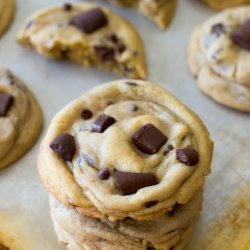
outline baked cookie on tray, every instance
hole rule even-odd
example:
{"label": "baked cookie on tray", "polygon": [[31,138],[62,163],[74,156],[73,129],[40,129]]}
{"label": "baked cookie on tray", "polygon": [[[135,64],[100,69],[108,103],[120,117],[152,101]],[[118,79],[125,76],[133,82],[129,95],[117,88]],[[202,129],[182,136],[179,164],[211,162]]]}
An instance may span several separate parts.
{"label": "baked cookie on tray", "polygon": [[211,6],[213,8],[218,10],[222,10],[226,8],[240,6],[238,5],[250,4],[250,0],[201,0]]}
{"label": "baked cookie on tray", "polygon": [[52,121],[47,133],[41,144],[38,160],[38,167],[41,178],[47,189],[63,204],[68,207],[74,208],[81,214],[97,218],[107,218],[111,221],[116,221],[129,217],[139,220],[149,220],[158,217],[171,210],[176,203],[185,204],[203,187],[205,177],[210,171],[213,145],[208,134],[207,130],[199,118],[166,90],[154,84],[137,80],[120,80],[94,88],[61,110]]}
{"label": "baked cookie on tray", "polygon": [[248,7],[239,7],[226,10],[212,17],[204,23],[194,29],[188,49],[188,62],[190,71],[197,79],[198,85],[203,92],[218,102],[231,108],[246,112],[250,112],[250,70],[249,66],[250,58],[250,6]]}
{"label": "baked cookie on tray", "polygon": [[179,247],[186,243],[186,240],[192,232],[193,227],[197,220],[200,213],[202,200],[201,192],[199,192],[185,205],[180,205],[175,207],[174,210],[151,221],[137,221],[131,218],[127,218],[113,223],[107,220],[102,220],[93,218],[79,214],[74,208],[68,208],[59,202],[51,195],[50,198],[51,214],[58,237],[61,242],[67,245],[68,249],[76,250],[89,249],[102,249],[113,250],[117,249],[124,250],[131,249],[135,250],[146,249],[183,249]]}
{"label": "baked cookie on tray", "polygon": [[175,12],[176,4],[176,0],[107,0],[109,1],[123,6],[136,8],[141,13],[157,24],[160,29],[165,29],[169,24],[170,23]]}
{"label": "baked cookie on tray", "polygon": [[14,217],[14,216],[2,211],[0,211],[0,250],[30,250],[34,249],[32,244],[29,238],[30,238],[27,234],[25,230],[22,226],[21,221],[17,218]]}
{"label": "baked cookie on tray", "polygon": [[51,7],[36,13],[27,19],[23,27],[17,35],[17,40],[23,45],[34,49],[43,56],[54,59],[68,59],[81,64],[87,67],[94,66],[132,78],[143,79],[147,77],[147,69],[143,44],[139,35],[129,22],[108,9],[92,3],[72,3]]}
{"label": "baked cookie on tray", "polygon": [[43,122],[41,110],[37,101],[33,95],[20,79],[19,79],[8,70],[0,69],[0,169],[5,167],[17,160],[34,144],[41,131]]}
{"label": "baked cookie on tray", "polygon": [[13,0],[0,0],[0,37],[10,24],[13,18],[15,9],[15,1]]}

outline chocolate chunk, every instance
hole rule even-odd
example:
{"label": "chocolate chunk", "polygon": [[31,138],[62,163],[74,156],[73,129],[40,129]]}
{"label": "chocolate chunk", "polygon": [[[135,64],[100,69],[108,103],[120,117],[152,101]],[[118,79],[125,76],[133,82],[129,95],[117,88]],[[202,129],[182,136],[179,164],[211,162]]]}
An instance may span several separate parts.
{"label": "chocolate chunk", "polygon": [[132,111],[134,112],[138,110],[138,106],[134,104],[132,107]]}
{"label": "chocolate chunk", "polygon": [[70,25],[71,25],[75,26],[87,34],[90,34],[96,31],[96,30],[100,29],[108,24],[108,20],[106,16],[102,10],[98,8],[95,8],[88,11],[82,13],[72,19],[71,18]]}
{"label": "chocolate chunk", "polygon": [[107,105],[109,106],[114,104],[115,103],[111,100],[109,100]]}
{"label": "chocolate chunk", "polygon": [[107,36],[107,39],[111,41],[116,44],[117,42],[118,44],[119,39],[118,38],[115,34],[111,34]]}
{"label": "chocolate chunk", "polygon": [[98,177],[102,180],[107,180],[109,178],[110,174],[109,169],[107,168],[103,168],[105,169],[101,169],[98,174]]}
{"label": "chocolate chunk", "polygon": [[98,56],[102,62],[109,61],[115,61],[115,51],[114,49],[103,46],[94,46],[95,51],[97,52]]}
{"label": "chocolate chunk", "polygon": [[214,25],[213,24],[211,31],[211,32],[217,36],[218,37],[223,33],[225,33],[225,28],[223,24],[222,23],[218,23]]}
{"label": "chocolate chunk", "polygon": [[157,201],[150,201],[146,203],[145,202],[144,207],[149,208],[153,207],[154,206],[159,202]]}
{"label": "chocolate chunk", "polygon": [[232,33],[231,38],[234,43],[235,44],[244,49],[250,51],[250,19],[249,19],[242,24]]}
{"label": "chocolate chunk", "polygon": [[75,141],[73,136],[69,134],[63,133],[58,136],[51,142],[50,146],[58,155],[60,157],[64,160],[67,161],[72,161],[73,157],[75,153]]}
{"label": "chocolate chunk", "polygon": [[149,186],[155,185],[159,183],[158,182],[156,176],[152,173],[139,173],[125,172],[117,170],[114,175],[115,181],[118,188],[121,192],[124,195],[128,195],[136,193],[139,189]]}
{"label": "chocolate chunk", "polygon": [[174,149],[173,145],[170,144],[166,147],[171,151]]}
{"label": "chocolate chunk", "polygon": [[63,6],[63,10],[66,11],[71,11],[72,9],[72,5],[69,3],[65,3]]}
{"label": "chocolate chunk", "polygon": [[93,115],[92,111],[87,109],[84,109],[83,111],[82,109],[81,116],[84,120],[86,120],[90,119]]}
{"label": "chocolate chunk", "polygon": [[182,149],[178,149],[176,152],[177,158],[178,160],[186,165],[191,166],[196,165],[199,161],[199,156],[197,152],[197,151],[192,148],[184,148]]}
{"label": "chocolate chunk", "polygon": [[138,86],[138,84],[133,82],[126,82],[126,84],[132,87]]}
{"label": "chocolate chunk", "polygon": [[122,53],[126,50],[126,46],[123,44],[119,44],[117,47],[118,52],[121,54]]}
{"label": "chocolate chunk", "polygon": [[92,132],[102,133],[110,126],[116,122],[116,121],[113,117],[106,115],[101,115],[97,117],[97,118],[94,122],[92,126]]}
{"label": "chocolate chunk", "polygon": [[149,246],[145,249],[148,250],[157,250],[153,247],[149,247]]}
{"label": "chocolate chunk", "polygon": [[151,155],[157,153],[160,149],[166,142],[167,141],[167,137],[159,130],[152,124],[148,124],[144,125],[137,131],[132,135],[132,141],[137,148],[143,152]]}
{"label": "chocolate chunk", "polygon": [[6,93],[2,93],[1,95],[0,93],[0,117],[6,116],[7,113],[13,104],[14,103],[14,99],[12,95]]}

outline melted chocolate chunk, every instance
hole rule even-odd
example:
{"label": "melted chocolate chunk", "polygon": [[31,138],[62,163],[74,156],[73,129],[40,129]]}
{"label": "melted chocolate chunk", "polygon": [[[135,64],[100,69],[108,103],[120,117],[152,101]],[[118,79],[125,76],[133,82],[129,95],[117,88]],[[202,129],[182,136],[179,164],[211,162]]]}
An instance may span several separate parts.
{"label": "melted chocolate chunk", "polygon": [[84,120],[86,120],[90,119],[93,115],[92,111],[87,109],[84,109],[83,111],[82,109],[81,116]]}
{"label": "melted chocolate chunk", "polygon": [[118,38],[115,34],[111,34],[107,36],[107,39],[111,41],[116,44],[117,42],[118,44],[119,39]]}
{"label": "melted chocolate chunk", "polygon": [[218,38],[222,33],[225,33],[225,28],[223,24],[222,23],[218,23],[218,24],[213,25],[211,31],[214,35],[215,34]]}
{"label": "melted chocolate chunk", "polygon": [[134,104],[132,107],[132,111],[134,112],[138,110],[138,106]]}
{"label": "melted chocolate chunk", "polygon": [[126,50],[126,46],[123,44],[119,44],[117,47],[118,52],[121,54],[122,53]]}
{"label": "melted chocolate chunk", "polygon": [[149,208],[153,207],[154,206],[159,202],[157,201],[150,201],[146,203],[145,202],[144,207]]}
{"label": "melted chocolate chunk", "polygon": [[10,94],[4,93],[0,93],[0,117],[6,116],[7,113],[13,104],[14,103],[14,99],[12,95]]}
{"label": "melted chocolate chunk", "polygon": [[145,249],[148,250],[157,250],[153,247],[149,247],[149,246]]}
{"label": "melted chocolate chunk", "polygon": [[104,27],[108,24],[108,20],[106,16],[102,10],[98,8],[95,8],[88,11],[84,12],[73,18],[71,20],[69,24],[74,26],[78,28],[87,34],[90,34]]}
{"label": "melted chocolate chunk", "polygon": [[192,148],[185,148],[183,149],[178,149],[176,152],[177,158],[180,162],[185,164],[186,165],[191,166],[196,165],[199,161],[199,156],[196,150]]}
{"label": "melted chocolate chunk", "polygon": [[126,84],[132,87],[139,86],[137,83],[131,82],[126,82]]}
{"label": "melted chocolate chunk", "polygon": [[73,157],[75,153],[75,141],[73,136],[69,134],[63,133],[58,136],[52,141],[50,145],[51,149],[55,151],[59,157],[66,161],[72,161]]}
{"label": "melted chocolate chunk", "polygon": [[152,124],[148,124],[144,125],[137,131],[132,135],[132,141],[137,148],[141,151],[147,154],[151,155],[157,153],[160,149],[166,142],[167,141],[167,137],[159,130]]}
{"label": "melted chocolate chunk", "polygon": [[113,117],[106,115],[101,115],[97,117],[97,118],[94,122],[92,126],[92,132],[102,133],[110,126],[116,122],[116,121]]}
{"label": "melted chocolate chunk", "polygon": [[109,100],[107,105],[109,106],[114,104],[115,103],[111,100]]}
{"label": "melted chocolate chunk", "polygon": [[101,169],[98,174],[98,177],[102,180],[107,180],[109,178],[110,174],[109,169],[107,168],[103,168],[105,169]]}
{"label": "melted chocolate chunk", "polygon": [[72,5],[69,3],[65,3],[63,6],[63,10],[66,11],[71,11],[72,9]]}
{"label": "melted chocolate chunk", "polygon": [[136,193],[139,189],[149,186],[155,185],[159,183],[158,182],[156,176],[152,173],[134,173],[121,171],[117,170],[114,175],[115,181],[118,188],[121,191],[122,195],[128,195]]}
{"label": "melted chocolate chunk", "polygon": [[173,145],[170,144],[166,147],[171,151],[174,149]]}
{"label": "melted chocolate chunk", "polygon": [[115,61],[115,51],[114,49],[103,46],[94,46],[95,51],[97,52],[98,56],[102,62],[109,61]]}
{"label": "melted chocolate chunk", "polygon": [[231,38],[234,43],[235,44],[244,49],[250,51],[250,19],[249,19],[242,24],[232,33]]}

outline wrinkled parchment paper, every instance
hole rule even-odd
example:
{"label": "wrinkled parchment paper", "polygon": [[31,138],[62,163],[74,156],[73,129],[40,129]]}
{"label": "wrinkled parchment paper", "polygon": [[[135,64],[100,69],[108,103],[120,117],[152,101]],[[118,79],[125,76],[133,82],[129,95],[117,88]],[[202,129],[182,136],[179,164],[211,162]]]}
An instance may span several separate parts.
{"label": "wrinkled parchment paper", "polygon": [[[196,0],[179,0],[177,11],[174,19],[169,29],[163,32],[159,31],[155,25],[132,10],[111,6],[100,0],[101,3],[108,6],[129,19],[138,29],[144,41],[148,59],[149,71],[149,80],[158,83],[168,89],[200,116],[207,126],[215,143],[213,166],[211,175],[207,179],[203,212],[194,236],[201,239],[206,232],[206,227],[209,221],[216,220],[219,214],[224,209],[224,202],[231,198],[239,188],[250,180],[250,119],[249,115],[227,109],[214,102],[202,94],[198,89],[195,81],[189,74],[186,63],[186,49],[192,29],[197,24],[204,20],[215,12]],[[0,67],[9,68],[18,76],[25,81],[38,98],[44,111],[45,125],[41,140],[52,118],[62,107],[82,93],[99,84],[117,79],[114,75],[95,69],[85,69],[80,66],[71,63],[50,61],[17,44],[15,40],[15,36],[24,19],[35,11],[47,6],[66,2],[62,0],[18,0],[15,19],[10,29],[0,40]],[[48,196],[47,192],[40,182],[36,169],[36,160],[39,141],[28,154],[10,167],[0,171],[0,209],[10,214],[30,238],[32,245],[31,249],[38,250],[59,250],[65,248],[58,244],[49,215]],[[199,249],[199,240],[191,242],[191,250]]]}

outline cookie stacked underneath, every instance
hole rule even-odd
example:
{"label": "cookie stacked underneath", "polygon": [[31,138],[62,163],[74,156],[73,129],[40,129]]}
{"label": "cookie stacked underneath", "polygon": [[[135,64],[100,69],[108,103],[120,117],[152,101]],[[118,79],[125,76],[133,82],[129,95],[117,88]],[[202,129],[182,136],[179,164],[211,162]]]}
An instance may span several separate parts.
{"label": "cookie stacked underneath", "polygon": [[200,213],[202,200],[202,192],[205,176],[209,173],[213,146],[206,129],[198,117],[165,90],[153,84],[141,81],[120,80],[93,89],[67,106],[53,119],[46,136],[41,145],[38,163],[39,172],[43,182],[51,194],[51,213],[59,239],[71,249],[182,249],[186,244]]}

